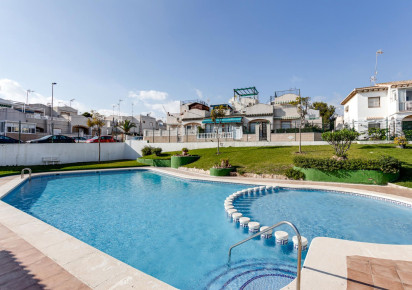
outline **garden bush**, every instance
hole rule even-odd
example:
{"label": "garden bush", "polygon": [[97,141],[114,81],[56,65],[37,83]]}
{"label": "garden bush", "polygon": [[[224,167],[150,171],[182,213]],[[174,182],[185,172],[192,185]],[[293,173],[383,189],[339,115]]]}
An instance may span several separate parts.
{"label": "garden bush", "polygon": [[390,156],[382,156],[377,159],[354,159],[338,160],[331,158],[317,158],[300,156],[296,156],[294,159],[294,165],[298,167],[305,168],[309,168],[322,170],[326,171],[347,170],[380,170],[385,173],[395,173],[399,171],[401,167],[401,162],[395,158]]}
{"label": "garden bush", "polygon": [[412,141],[412,130],[403,130],[403,132],[407,140]]}
{"label": "garden bush", "polygon": [[343,129],[343,130],[332,132],[326,132],[322,134],[322,140],[323,140],[329,143],[334,148],[335,154],[337,157],[346,158],[347,154],[346,153],[349,149],[351,145],[352,142],[357,139],[360,134],[358,132],[347,129]]}
{"label": "garden bush", "polygon": [[370,128],[368,130],[368,135],[371,140],[386,140],[386,129]]}
{"label": "garden bush", "polygon": [[152,154],[155,154],[156,156],[160,156],[162,152],[162,148],[158,147],[154,148],[152,148]]}
{"label": "garden bush", "polygon": [[305,178],[305,174],[302,172],[298,170],[292,168],[288,168],[290,169],[286,170],[285,175],[288,179],[299,180],[303,180]]}
{"label": "garden bush", "polygon": [[146,146],[140,151],[142,152],[142,156],[146,156],[154,154],[153,153],[152,151],[154,148],[150,146]]}

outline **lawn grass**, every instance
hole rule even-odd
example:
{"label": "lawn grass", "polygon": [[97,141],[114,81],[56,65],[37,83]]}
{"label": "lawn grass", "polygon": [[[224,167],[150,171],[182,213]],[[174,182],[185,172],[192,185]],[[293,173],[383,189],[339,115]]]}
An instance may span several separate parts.
{"label": "lawn grass", "polygon": [[53,165],[24,166],[6,166],[0,167],[0,177],[10,175],[20,174],[22,169],[26,167],[30,167],[33,173],[38,172],[68,171],[75,170],[100,169],[116,168],[129,167],[133,167],[148,166],[140,163],[134,160],[117,160],[115,161],[107,161],[99,163],[94,162],[82,163],[61,164]]}
{"label": "lawn grass", "polygon": [[[210,169],[214,164],[219,162],[223,158],[229,158],[231,164],[236,167],[242,172],[262,174],[283,174],[285,170],[293,166],[293,158],[298,150],[298,146],[282,147],[273,146],[275,147],[226,147],[220,149],[221,154],[216,156],[216,148],[190,150],[190,154],[202,156],[199,160],[185,166],[185,167],[198,168],[206,170]],[[394,157],[403,162],[403,168],[401,172],[401,178],[394,183],[404,186],[412,188],[412,145],[405,149],[400,149],[392,144],[366,145],[357,144],[353,144],[348,155],[349,158],[363,158],[368,159],[373,158],[377,158],[382,155],[389,155]],[[330,157],[334,154],[331,146],[323,145],[321,146],[302,146],[302,150],[306,156],[319,157]]]}

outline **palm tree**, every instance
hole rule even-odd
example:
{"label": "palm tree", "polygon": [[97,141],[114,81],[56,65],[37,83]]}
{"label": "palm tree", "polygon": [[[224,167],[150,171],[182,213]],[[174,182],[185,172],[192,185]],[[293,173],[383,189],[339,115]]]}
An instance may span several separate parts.
{"label": "palm tree", "polygon": [[100,164],[101,154],[101,146],[100,142],[101,132],[101,128],[104,126],[105,122],[103,116],[98,113],[94,111],[91,111],[91,118],[88,118],[87,123],[88,127],[93,128],[97,128],[98,138],[98,152],[99,152],[98,157],[98,161]]}
{"label": "palm tree", "polygon": [[215,130],[217,125],[216,138],[217,136],[217,155],[219,155],[220,154],[219,149],[219,131],[222,120],[222,119],[225,115],[226,110],[225,109],[221,104],[219,107],[216,107],[212,110],[211,115],[211,119],[214,124],[214,126]]}
{"label": "palm tree", "polygon": [[129,135],[132,128],[136,128],[136,124],[131,121],[126,119],[126,120],[119,123],[119,127],[123,132],[124,134]]}

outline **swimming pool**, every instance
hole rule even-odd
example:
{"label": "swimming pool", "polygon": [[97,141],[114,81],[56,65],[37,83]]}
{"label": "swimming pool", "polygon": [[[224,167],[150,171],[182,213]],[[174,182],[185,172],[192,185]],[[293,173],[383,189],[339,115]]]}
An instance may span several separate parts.
{"label": "swimming pool", "polygon": [[[250,186],[236,184],[187,180],[153,172],[149,170],[96,172],[37,177],[21,185],[5,197],[4,201],[20,209],[140,270],[181,289],[197,289],[202,288],[219,289],[223,287],[236,289],[267,288],[282,288],[296,276],[296,253],[291,243],[284,246],[275,245],[273,240],[256,239],[235,249],[232,254],[232,263],[227,266],[227,251],[231,245],[247,237],[248,233],[229,220],[224,211],[223,202],[227,196]],[[362,241],[401,244],[411,243],[412,231],[412,209],[367,198],[316,190],[302,190],[281,188],[278,192],[236,200],[235,204],[239,211],[264,225],[270,225],[285,219],[295,223],[303,236],[310,240],[318,235]],[[291,230],[285,227],[286,231],[292,236]]]}

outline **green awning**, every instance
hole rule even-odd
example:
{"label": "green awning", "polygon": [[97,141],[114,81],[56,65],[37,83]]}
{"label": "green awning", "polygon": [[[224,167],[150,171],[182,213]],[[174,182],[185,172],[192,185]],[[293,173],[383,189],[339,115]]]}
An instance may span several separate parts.
{"label": "green awning", "polygon": [[[242,123],[242,117],[235,117],[231,118],[225,118],[219,119],[218,118],[217,123],[223,123],[221,124],[230,123]],[[204,124],[209,124],[214,123],[210,117],[209,119],[205,119],[201,122]]]}

